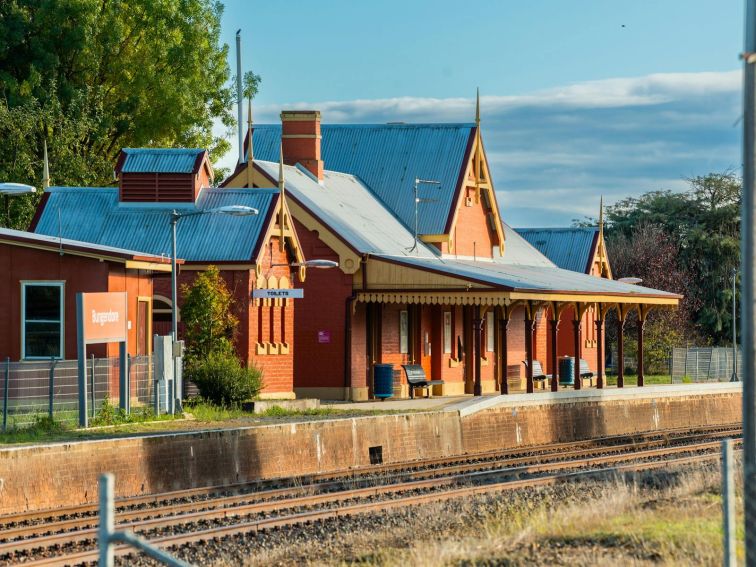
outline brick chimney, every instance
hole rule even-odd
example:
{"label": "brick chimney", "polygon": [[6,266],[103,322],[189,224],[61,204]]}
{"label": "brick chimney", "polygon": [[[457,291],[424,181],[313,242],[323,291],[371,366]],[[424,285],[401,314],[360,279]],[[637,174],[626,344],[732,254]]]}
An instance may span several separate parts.
{"label": "brick chimney", "polygon": [[322,180],[324,165],[321,159],[321,142],[320,111],[282,111],[281,115],[282,127],[282,144],[283,160],[285,164],[292,165],[299,163],[311,172],[318,180]]}

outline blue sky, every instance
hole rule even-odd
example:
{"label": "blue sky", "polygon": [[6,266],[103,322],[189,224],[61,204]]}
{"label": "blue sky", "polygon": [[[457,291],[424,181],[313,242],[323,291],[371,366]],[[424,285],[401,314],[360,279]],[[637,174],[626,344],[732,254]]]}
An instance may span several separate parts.
{"label": "blue sky", "polygon": [[[242,28],[244,69],[252,69],[263,77],[262,89],[254,103],[256,122],[276,122],[279,108],[320,108],[324,122],[472,121],[475,86],[481,89],[484,138],[504,220],[515,226],[568,225],[573,218],[596,214],[601,193],[607,203],[655,189],[683,190],[686,177],[740,167],[740,65],[736,56],[742,48],[742,1],[680,0],[471,1],[383,0],[376,2],[334,0],[271,2],[227,0],[223,21],[223,38],[231,47],[231,67],[235,70],[234,33]],[[219,160],[219,165],[232,166],[236,156],[231,152]]]}

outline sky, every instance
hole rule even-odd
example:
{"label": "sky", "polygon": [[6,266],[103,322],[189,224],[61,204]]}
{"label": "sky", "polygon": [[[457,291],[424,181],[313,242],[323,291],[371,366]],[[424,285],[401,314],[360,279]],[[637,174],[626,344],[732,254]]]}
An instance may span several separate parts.
{"label": "sky", "polygon": [[[513,226],[567,226],[574,219],[598,215],[600,195],[609,204],[656,189],[685,190],[687,178],[712,172],[740,171],[741,65],[738,58],[743,42],[743,2],[730,0],[470,0],[466,2],[443,0],[288,0],[284,2],[225,0],[222,38],[230,47],[229,65],[235,70],[235,32],[242,29],[242,70],[253,70],[262,77],[261,89],[253,104],[256,123],[276,123],[281,108],[321,109],[323,123],[446,122],[473,122],[476,86],[481,92],[482,132],[503,219]],[[219,166],[232,167],[238,158],[234,150],[217,161]]]}

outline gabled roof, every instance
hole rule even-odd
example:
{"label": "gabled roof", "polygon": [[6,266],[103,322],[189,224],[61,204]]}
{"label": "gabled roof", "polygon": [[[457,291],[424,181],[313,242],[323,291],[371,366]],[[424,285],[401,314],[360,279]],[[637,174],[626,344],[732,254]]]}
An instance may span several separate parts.
{"label": "gabled roof", "polygon": [[[355,175],[325,170],[323,182],[319,182],[306,170],[298,166],[284,166],[286,194],[330,228],[360,254],[418,255],[424,257],[436,257],[431,247],[418,240],[417,250],[410,252],[414,243],[414,236]],[[278,177],[279,164],[255,159],[254,164],[272,180]],[[254,193],[261,189],[255,189],[247,192]]]}
{"label": "gabled roof", "polygon": [[594,254],[595,245],[598,234],[598,227],[572,227],[570,228],[519,228],[515,231],[560,268],[583,273],[589,273]]}
{"label": "gabled roof", "polygon": [[[66,254],[83,254],[105,259],[131,260],[137,262],[147,262],[157,264],[170,264],[170,256],[157,256],[144,252],[109,246],[105,246],[82,241],[4,228],[0,228],[0,244],[19,246],[26,246],[36,249],[49,250]],[[170,265],[166,269],[170,272]]]}
{"label": "gabled roof", "polygon": [[123,148],[116,164],[116,173],[198,173],[207,153],[206,149],[190,148]]}
{"label": "gabled roof", "polygon": [[190,262],[255,262],[257,252],[279,198],[278,189],[247,190],[211,189],[202,190],[195,204],[173,205],[118,203],[118,188],[65,188],[55,187],[46,190],[46,200],[33,230],[39,234],[58,236],[58,210],[60,210],[61,231],[63,237],[110,246],[141,250],[157,255],[171,256],[170,212],[175,209],[181,212],[190,212],[230,205],[243,205],[258,209],[259,215],[239,217],[219,214],[198,215],[179,220],[177,227],[177,255]]}
{"label": "gabled roof", "polygon": [[[455,206],[454,199],[467,158],[467,153],[474,137],[475,124],[372,124],[368,125],[334,124],[321,126],[321,153],[325,169],[356,175],[409,228],[414,228],[414,200],[413,189],[415,178],[440,181],[441,186],[420,186],[420,198],[432,200],[420,203],[419,234],[445,234],[447,221]],[[281,125],[256,125],[253,133],[254,157],[265,161],[277,162],[279,157]]]}

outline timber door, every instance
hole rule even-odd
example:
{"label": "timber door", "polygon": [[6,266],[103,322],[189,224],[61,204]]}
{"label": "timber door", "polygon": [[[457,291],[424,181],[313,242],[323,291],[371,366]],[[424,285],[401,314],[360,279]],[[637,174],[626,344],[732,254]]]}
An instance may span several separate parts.
{"label": "timber door", "polygon": [[149,347],[150,328],[150,317],[149,300],[140,298],[137,303],[136,352],[136,356],[145,356],[150,354],[151,350]]}
{"label": "timber door", "polygon": [[382,358],[382,351],[381,347],[382,339],[381,329],[382,327],[382,315],[381,304],[375,303],[366,303],[366,344],[367,348],[366,357],[367,366],[366,370],[368,390],[368,397],[373,399],[374,391],[374,365],[380,363]]}
{"label": "timber door", "polygon": [[473,354],[474,350],[472,329],[473,325],[473,308],[470,306],[463,306],[463,332],[462,334],[464,343],[462,353],[463,353],[464,367],[465,394],[474,394],[474,361]]}
{"label": "timber door", "polygon": [[418,306],[419,313],[420,347],[420,363],[424,371],[426,376],[429,380],[433,378],[432,359],[433,349],[433,345],[435,341],[434,331],[432,328],[432,316],[431,309],[426,306]]}

